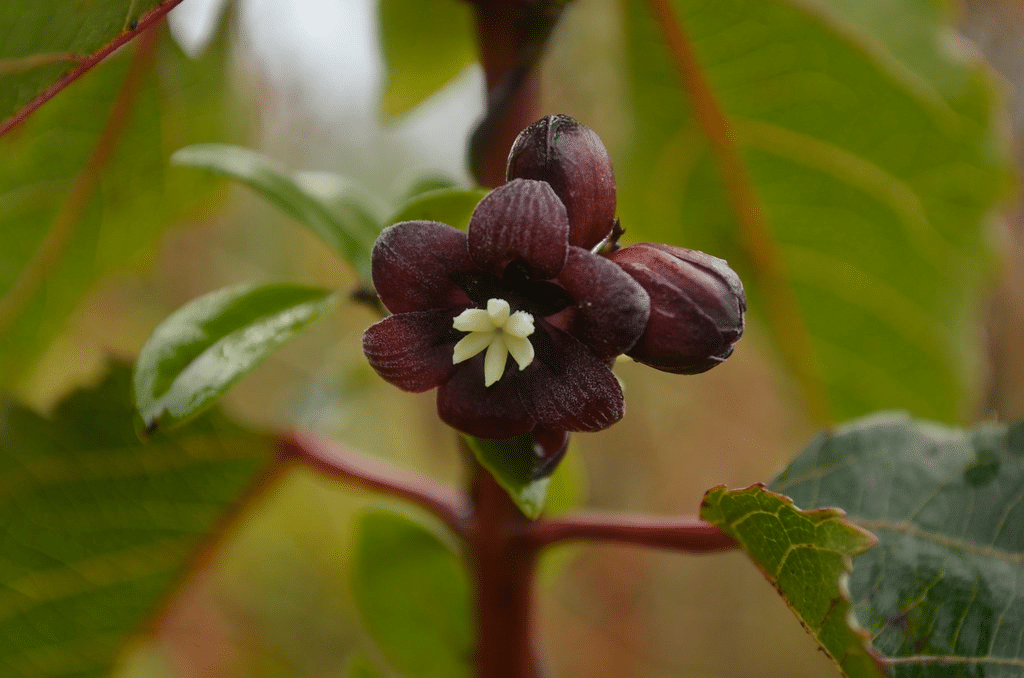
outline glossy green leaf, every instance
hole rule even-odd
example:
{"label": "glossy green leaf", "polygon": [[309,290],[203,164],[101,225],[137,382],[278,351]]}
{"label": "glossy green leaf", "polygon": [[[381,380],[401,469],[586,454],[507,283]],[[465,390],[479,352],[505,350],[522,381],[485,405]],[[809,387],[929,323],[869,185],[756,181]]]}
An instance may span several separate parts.
{"label": "glossy green leaf", "polygon": [[133,430],[129,369],[119,367],[99,386],[76,392],[59,405],[48,419],[6,399],[0,405],[0,522],[3,526],[0,555],[0,672],[7,678],[100,678],[111,673],[121,649],[141,632],[184,574],[190,559],[270,462],[275,442],[266,436],[244,432],[215,416],[203,417],[174,441],[163,437],[141,445]]}
{"label": "glossy green leaf", "polygon": [[[167,227],[189,217],[212,198],[210,182],[199,176],[167,172],[167,158],[173,150],[203,137],[233,138],[243,126],[225,127],[230,100],[225,97],[221,57],[225,51],[222,37],[201,61],[188,60],[168,38],[161,37],[150,57],[140,59],[134,44],[114,55],[37,112],[12,133],[0,138],[0,307],[0,386],[17,387],[30,373],[80,301],[104,275],[136,266],[150,253]],[[45,6],[55,22],[64,20],[46,3],[6,3],[22,11]],[[134,64],[140,71],[129,78]]]}
{"label": "glossy green leaf", "polygon": [[844,675],[850,678],[880,677],[884,675],[880,663],[870,650],[867,633],[849,623],[850,599],[845,583],[851,569],[851,558],[869,549],[876,542],[871,534],[851,524],[840,511],[834,509],[800,510],[787,498],[757,485],[741,490],[728,490],[723,486],[708,490],[701,507],[701,517],[717,525],[737,541],[777,590],[805,628]]}
{"label": "glossy green leaf", "polygon": [[136,405],[146,431],[173,428],[199,413],[237,381],[256,367],[274,351],[320,317],[336,300],[330,291],[291,285],[241,285],[215,291],[187,304],[163,321],[155,330],[141,350],[135,369],[134,384]]}
{"label": "glossy green leaf", "polygon": [[309,228],[357,270],[364,281],[371,281],[370,254],[380,226],[370,209],[362,204],[358,197],[339,182],[327,187],[313,185],[313,177],[307,173],[297,173],[286,170],[267,157],[249,149],[221,144],[201,144],[179,149],[171,158],[172,163],[183,166],[204,168],[240,181],[250,187],[290,216]]}
{"label": "glossy green leaf", "polygon": [[[997,200],[1008,194],[1009,164],[1001,139],[991,80],[979,60],[957,46],[939,4],[930,0],[725,1],[666,0],[676,16],[656,20],[650,9],[663,3],[624,2],[633,124],[629,147],[617,164],[621,219],[630,239],[663,240],[725,256],[740,272],[749,293],[751,313],[767,322],[819,418],[843,419],[881,408],[900,407],[931,418],[956,419],[964,413],[967,334],[963,322],[986,266],[985,223]],[[681,45],[693,54],[669,50],[666,29],[682,28]]]}
{"label": "glossy green leaf", "polygon": [[892,678],[943,678],[957,676],[981,676],[1006,678],[1024,673],[1024,592],[1024,426],[983,425],[973,430],[956,429],[886,413],[854,422],[817,437],[791,465],[771,483],[774,490],[788,494],[800,507],[838,506],[846,510],[850,520],[876,534],[880,545],[856,559],[849,585],[857,621],[870,632],[876,649],[890,661]]}
{"label": "glossy green leaf", "polygon": [[477,460],[494,478],[516,504],[527,518],[536,519],[542,512],[544,508],[551,476],[536,477],[538,467],[541,461],[534,449],[534,442],[531,435],[527,434],[507,439],[498,440],[477,438],[470,436],[464,437]]}
{"label": "glossy green leaf", "polygon": [[408,678],[456,678],[473,676],[472,661],[474,646],[469,581],[460,559],[443,539],[419,522],[400,514],[382,510],[372,510],[358,516],[354,531],[353,590],[359,611],[368,629],[393,665]]}
{"label": "glossy green leaf", "polygon": [[465,230],[476,206],[487,193],[485,189],[461,189],[453,188],[428,191],[414,197],[386,222],[389,224],[414,220],[437,221]]}
{"label": "glossy green leaf", "polygon": [[380,107],[382,116],[389,119],[409,111],[442,87],[476,59],[472,12],[469,5],[458,0],[433,0],[427,3],[416,0],[380,0],[380,38],[386,71],[384,88]]}
{"label": "glossy green leaf", "polygon": [[149,11],[162,3],[156,0],[98,0],[73,8],[59,8],[50,3],[3,0],[0,4],[0,25],[10,28],[0,43],[0,123],[5,120],[48,87],[77,67],[81,61],[99,51],[117,38],[132,33],[134,23]]}

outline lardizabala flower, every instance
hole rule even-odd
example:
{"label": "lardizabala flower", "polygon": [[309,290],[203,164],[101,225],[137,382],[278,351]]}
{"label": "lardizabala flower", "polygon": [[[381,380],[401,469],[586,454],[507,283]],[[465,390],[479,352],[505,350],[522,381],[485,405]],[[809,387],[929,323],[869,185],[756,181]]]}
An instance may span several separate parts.
{"label": "lardizabala flower", "polygon": [[[678,261],[678,248],[603,256],[602,241],[614,239],[615,186],[608,154],[594,132],[565,116],[549,116],[524,131],[514,145],[508,164],[509,181],[486,196],[477,206],[466,233],[445,224],[426,221],[402,222],[384,229],[373,250],[372,276],[380,300],[394,314],[367,329],[362,344],[370,363],[383,378],[406,391],[421,392],[438,387],[437,406],[442,419],[459,430],[482,438],[506,438],[529,432],[594,431],[608,427],[624,416],[623,392],[611,369],[616,357],[637,347],[633,356],[660,369],[678,372],[701,371],[725,358],[742,331],[744,302],[740,282],[721,260],[720,277],[695,275]],[[688,317],[702,322],[691,332]],[[712,332],[715,321],[727,328],[722,332]],[[710,315],[702,315],[702,305],[710,305]]]}

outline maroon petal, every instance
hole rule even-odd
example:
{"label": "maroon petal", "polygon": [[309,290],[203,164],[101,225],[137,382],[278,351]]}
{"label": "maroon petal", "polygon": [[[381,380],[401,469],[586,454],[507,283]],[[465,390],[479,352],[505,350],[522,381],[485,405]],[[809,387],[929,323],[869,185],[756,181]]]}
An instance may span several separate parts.
{"label": "maroon petal", "polygon": [[466,233],[445,224],[425,221],[400,222],[384,229],[375,244],[372,255],[372,271],[374,286],[384,305],[394,313],[468,305],[468,298],[453,281],[452,275],[477,269],[469,256]]}
{"label": "maroon petal", "polygon": [[606,364],[587,350],[584,345],[569,335],[544,324],[552,344],[552,360],[535,360],[516,380],[523,405],[532,419],[545,428],[569,431],[597,431],[606,428],[621,419],[624,413],[624,398],[619,382]]}
{"label": "maroon petal", "polygon": [[520,400],[519,394],[512,380],[506,376],[491,386],[485,388],[481,356],[459,365],[453,376],[438,390],[437,406],[440,417],[451,426],[468,434],[483,438],[503,439],[529,432],[534,428],[534,422]]}
{"label": "maroon petal", "polygon": [[643,334],[650,312],[650,299],[643,287],[619,266],[605,258],[578,247],[570,247],[566,264],[557,280],[576,302],[570,325],[571,334],[581,340],[597,357],[609,359],[628,351]]}
{"label": "maroon petal", "polygon": [[476,208],[469,225],[469,253],[478,265],[500,276],[509,262],[519,258],[526,262],[534,274],[545,279],[554,278],[563,267],[566,257],[569,226],[564,206],[546,182],[521,179],[516,179],[501,186],[486,196]]}
{"label": "maroon petal", "polygon": [[456,367],[452,362],[453,343],[438,344],[438,339],[450,331],[456,310],[436,310],[402,313],[388,317],[368,328],[363,337],[363,350],[370,364],[385,380],[406,391],[421,392],[438,386],[447,380]]}

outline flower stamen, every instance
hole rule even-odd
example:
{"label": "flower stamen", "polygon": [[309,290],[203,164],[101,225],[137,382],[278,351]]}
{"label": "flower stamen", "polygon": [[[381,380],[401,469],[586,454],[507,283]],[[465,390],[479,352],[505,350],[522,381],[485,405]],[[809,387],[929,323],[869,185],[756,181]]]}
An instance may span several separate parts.
{"label": "flower stamen", "polygon": [[533,315],[524,311],[511,312],[509,303],[503,299],[493,298],[488,300],[486,309],[467,309],[453,319],[453,327],[457,330],[469,333],[454,346],[453,364],[457,364],[473,357],[486,349],[484,361],[484,380],[487,388],[498,381],[504,372],[508,355],[512,356],[522,371],[534,360],[535,351],[528,337],[535,331]]}

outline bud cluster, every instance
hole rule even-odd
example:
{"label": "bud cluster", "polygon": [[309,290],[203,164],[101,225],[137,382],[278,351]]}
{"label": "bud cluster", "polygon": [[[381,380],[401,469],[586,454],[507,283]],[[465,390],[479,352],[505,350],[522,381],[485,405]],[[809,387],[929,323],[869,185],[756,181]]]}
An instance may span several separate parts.
{"label": "bud cluster", "polygon": [[[746,301],[741,280],[723,259],[694,250],[653,243],[640,243],[612,251],[606,256],[641,285],[650,297],[650,315],[643,334],[626,354],[639,362],[670,373],[695,374],[707,371],[727,358],[743,332]],[[546,181],[565,205],[569,220],[570,244],[590,249],[621,232],[615,221],[616,198],[614,177],[608,152],[595,132],[566,115],[550,115],[530,126],[519,135],[511,150],[507,167],[508,179],[524,178]]]}

